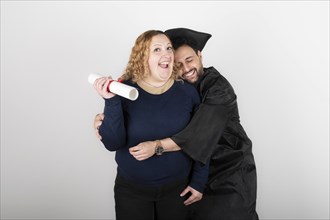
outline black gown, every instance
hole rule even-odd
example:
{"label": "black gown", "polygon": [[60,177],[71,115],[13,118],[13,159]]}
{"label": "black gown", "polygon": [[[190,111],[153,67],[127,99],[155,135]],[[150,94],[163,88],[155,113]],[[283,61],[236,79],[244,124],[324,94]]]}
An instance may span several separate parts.
{"label": "black gown", "polygon": [[196,84],[198,90],[201,97],[202,101],[189,124],[184,130],[172,137],[172,140],[185,152],[195,160],[204,163],[210,162],[210,168],[209,179],[202,200],[191,205],[193,219],[204,220],[257,220],[258,216],[256,210],[256,169],[254,159],[252,152],[252,143],[240,123],[238,107],[236,100],[236,95],[230,83],[213,67],[204,68],[204,74]]}

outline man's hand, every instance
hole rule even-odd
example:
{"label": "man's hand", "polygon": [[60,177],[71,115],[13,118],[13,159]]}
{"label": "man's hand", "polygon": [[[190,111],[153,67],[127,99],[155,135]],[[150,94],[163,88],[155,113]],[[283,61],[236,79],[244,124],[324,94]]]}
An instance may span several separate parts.
{"label": "man's hand", "polygon": [[157,144],[157,142],[155,141],[146,141],[148,142],[143,142],[133,147],[129,148],[129,151],[131,155],[135,157],[135,159],[139,160],[140,161],[145,160],[149,158],[155,154],[155,148]]}
{"label": "man's hand", "polygon": [[189,186],[187,186],[185,190],[179,195],[181,196],[185,196],[189,191],[191,194],[191,195],[188,199],[184,201],[184,203],[186,206],[198,201],[202,199],[203,194]]}
{"label": "man's hand", "polygon": [[95,117],[94,123],[94,127],[96,134],[97,137],[101,140],[102,138],[99,133],[99,128],[101,125],[104,118],[104,114],[100,113],[101,114],[97,114]]}

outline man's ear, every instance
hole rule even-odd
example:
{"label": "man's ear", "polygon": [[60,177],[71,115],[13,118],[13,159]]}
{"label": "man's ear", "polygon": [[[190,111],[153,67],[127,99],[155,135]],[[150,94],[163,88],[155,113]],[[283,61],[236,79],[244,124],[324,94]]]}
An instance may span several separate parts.
{"label": "man's ear", "polygon": [[201,51],[198,50],[197,54],[201,61],[202,61],[202,56]]}

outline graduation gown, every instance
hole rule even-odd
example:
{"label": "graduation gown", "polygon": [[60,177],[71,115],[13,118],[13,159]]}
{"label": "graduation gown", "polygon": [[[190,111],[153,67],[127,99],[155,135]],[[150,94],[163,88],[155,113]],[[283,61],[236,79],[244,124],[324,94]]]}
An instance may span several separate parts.
{"label": "graduation gown", "polygon": [[[210,169],[209,178],[204,196],[199,205],[207,209],[200,212],[204,215],[199,219],[235,219],[239,220],[252,219],[258,219],[255,209],[256,197],[256,173],[255,164],[252,152],[252,143],[240,123],[236,94],[228,81],[213,67],[204,68],[204,75],[196,82],[196,86],[200,94],[202,102],[196,110],[192,119],[188,126],[182,131],[171,138],[185,152],[195,160],[204,163],[210,162]],[[213,197],[219,194],[219,197],[209,200],[205,197],[209,195]],[[210,216],[208,217],[204,216],[207,212]],[[204,199],[206,204],[202,204]]]}

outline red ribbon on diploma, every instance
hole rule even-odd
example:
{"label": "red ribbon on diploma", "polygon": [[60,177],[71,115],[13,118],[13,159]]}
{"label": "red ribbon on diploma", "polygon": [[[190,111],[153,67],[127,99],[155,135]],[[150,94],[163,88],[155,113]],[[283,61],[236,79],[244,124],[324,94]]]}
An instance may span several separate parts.
{"label": "red ribbon on diploma", "polygon": [[109,90],[110,87],[110,84],[114,81],[121,83],[123,80],[121,79],[115,80],[111,79],[107,87],[107,91],[110,92],[110,88]]}

